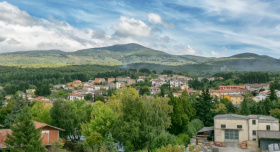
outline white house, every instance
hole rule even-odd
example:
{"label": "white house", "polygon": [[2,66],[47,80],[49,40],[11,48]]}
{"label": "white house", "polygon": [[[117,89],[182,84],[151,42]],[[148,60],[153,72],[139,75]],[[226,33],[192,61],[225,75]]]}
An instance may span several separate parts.
{"label": "white house", "polygon": [[78,94],[70,94],[68,97],[68,98],[70,101],[74,101],[75,99],[82,100],[84,99],[84,95]]}

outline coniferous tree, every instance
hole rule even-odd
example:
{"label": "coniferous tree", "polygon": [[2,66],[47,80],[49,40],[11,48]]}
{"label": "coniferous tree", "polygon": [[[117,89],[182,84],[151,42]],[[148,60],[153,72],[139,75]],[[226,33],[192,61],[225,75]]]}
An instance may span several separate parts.
{"label": "coniferous tree", "polygon": [[228,106],[227,104],[227,109],[229,113],[233,113],[233,115],[236,111],[234,105],[233,106],[232,102],[229,102]]}
{"label": "coniferous tree", "polygon": [[196,109],[196,114],[197,118],[201,120],[205,126],[212,126],[213,124],[213,110],[214,106],[212,101],[212,97],[210,96],[209,91],[208,89],[204,90],[206,91],[202,90],[202,94],[199,96],[198,100],[195,105]]}
{"label": "coniferous tree", "polygon": [[10,150],[12,152],[46,152],[47,150],[42,144],[42,140],[40,132],[40,129],[36,129],[34,124],[32,120],[32,115],[28,106],[26,105],[22,110],[20,115],[18,117],[18,123],[11,125],[11,127],[12,135],[8,134],[6,139],[5,142],[7,146]]}
{"label": "coniferous tree", "polygon": [[269,111],[274,108],[273,105],[272,100],[269,99],[271,98],[266,98],[264,101],[265,111],[265,115],[269,115]]}
{"label": "coniferous tree", "polygon": [[270,93],[269,98],[272,102],[273,100],[277,101],[277,99],[278,99],[275,91],[275,87],[274,83],[271,83],[270,86]]}
{"label": "coniferous tree", "polygon": [[20,98],[17,98],[17,100],[16,98],[14,102],[13,100],[13,104],[10,110],[10,111],[9,115],[8,113],[5,119],[5,125],[6,127],[10,127],[12,124],[17,123],[17,114],[18,116],[21,112],[22,107],[24,107],[27,103],[24,99]]}
{"label": "coniferous tree", "polygon": [[243,115],[249,115],[250,113],[250,109],[249,108],[247,99],[244,98],[243,102],[241,104],[241,108],[240,113]]}

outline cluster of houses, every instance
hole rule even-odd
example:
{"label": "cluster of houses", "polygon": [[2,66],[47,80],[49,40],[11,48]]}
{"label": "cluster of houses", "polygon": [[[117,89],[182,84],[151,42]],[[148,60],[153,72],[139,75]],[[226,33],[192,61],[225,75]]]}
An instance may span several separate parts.
{"label": "cluster of houses", "polygon": [[[52,92],[56,92],[60,89],[68,90],[72,90],[72,93],[68,97],[69,100],[73,101],[76,99],[84,99],[87,94],[89,94],[93,97],[97,95],[104,95],[107,90],[112,89],[122,89],[137,83],[146,82],[150,81],[151,85],[149,88],[150,94],[153,95],[159,94],[161,91],[160,87],[165,84],[172,88],[178,88],[176,92],[172,93],[176,97],[181,96],[182,92],[186,90],[188,94],[202,93],[189,88],[188,82],[195,79],[190,77],[178,75],[157,75],[157,77],[152,79],[147,76],[139,76],[138,79],[133,79],[129,77],[120,77],[112,78],[114,77],[106,78],[96,78],[87,82],[83,82],[79,80],[76,80],[72,82],[68,82],[67,84],[62,84],[54,85]],[[254,93],[255,95],[252,99],[257,102],[265,99],[269,96],[270,92],[269,87],[269,83],[264,83],[260,84],[255,84],[235,85],[231,85],[221,86],[216,90],[209,90],[210,95],[214,98],[221,99],[225,98],[232,102],[236,107],[239,107],[244,98],[244,95],[250,93]],[[20,97],[21,96],[28,99],[28,101],[34,101],[51,102],[49,98],[43,97],[35,97],[34,95],[35,89],[29,89],[24,93],[20,93]],[[216,79],[224,79],[220,77],[219,78],[209,77],[211,78],[198,77],[197,80],[200,81],[205,80],[212,81]],[[276,95],[280,98],[280,91],[276,89]],[[12,96],[6,96],[7,100]],[[4,88],[0,86],[0,90]]]}
{"label": "cluster of houses", "polygon": [[[239,85],[235,85],[219,86],[218,90],[210,90],[209,92],[212,97],[220,99],[225,98],[232,102],[235,106],[239,107],[241,103],[244,99],[244,95],[249,93],[253,93],[257,95],[253,97],[250,97],[256,102],[258,102],[267,98],[270,94],[269,83],[263,83],[261,84],[251,84]],[[280,96],[280,92],[279,90],[275,90],[276,94],[279,99]]]}

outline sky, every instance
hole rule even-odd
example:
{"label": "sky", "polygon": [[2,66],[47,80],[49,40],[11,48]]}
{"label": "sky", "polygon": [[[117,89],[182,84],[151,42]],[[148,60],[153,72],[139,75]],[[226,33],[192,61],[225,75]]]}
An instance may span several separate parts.
{"label": "sky", "polygon": [[45,50],[56,49],[64,51],[74,51],[89,48],[109,46],[117,44],[137,43],[144,46],[176,55],[194,55],[212,57],[222,57],[247,52],[279,58],[280,52],[280,0],[165,0],[54,0],[12,0],[0,1],[0,53],[7,52],[34,50]]}

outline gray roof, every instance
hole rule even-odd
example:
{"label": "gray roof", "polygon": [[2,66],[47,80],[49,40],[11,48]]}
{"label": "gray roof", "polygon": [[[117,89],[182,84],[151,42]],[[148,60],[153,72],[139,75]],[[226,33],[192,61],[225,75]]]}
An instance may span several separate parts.
{"label": "gray roof", "polygon": [[274,121],[276,120],[277,121],[279,120],[275,118],[270,116],[258,115],[248,115],[248,116],[233,114],[224,114],[220,115],[216,115],[214,118],[214,119],[219,118],[227,118],[231,117],[243,119],[262,119]]}
{"label": "gray roof", "polygon": [[280,132],[278,131],[258,131],[258,138],[261,139],[261,138],[264,139],[280,139]]}
{"label": "gray roof", "polygon": [[227,118],[231,117],[243,119],[248,119],[248,117],[246,116],[234,114],[225,114],[221,115],[216,115],[214,118],[214,119],[219,118]]}
{"label": "gray roof", "polygon": [[200,130],[197,132],[201,132],[212,131],[214,130],[214,126],[210,127],[204,127]]}
{"label": "gray roof", "polygon": [[271,116],[257,115],[248,115],[248,118],[251,119],[264,119],[277,120],[277,119]]}

